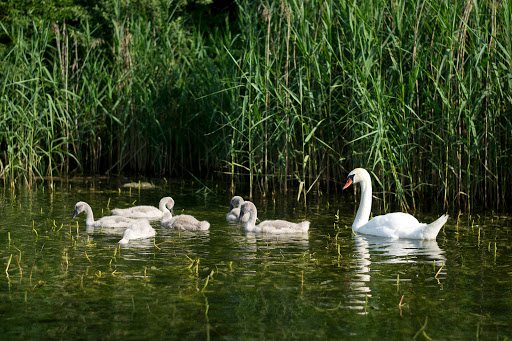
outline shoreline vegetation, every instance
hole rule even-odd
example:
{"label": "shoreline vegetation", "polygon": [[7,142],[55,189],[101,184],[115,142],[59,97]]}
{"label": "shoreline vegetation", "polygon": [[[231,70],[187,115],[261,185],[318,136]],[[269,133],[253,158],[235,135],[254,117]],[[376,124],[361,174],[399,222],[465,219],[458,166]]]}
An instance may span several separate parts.
{"label": "shoreline vegetation", "polygon": [[0,82],[0,175],[7,187],[26,182],[30,186],[36,178],[88,174],[134,174],[152,177],[230,178],[233,191],[239,181],[248,183],[251,195],[298,188],[300,199],[306,201],[308,192],[339,189],[351,168],[364,167],[373,175],[375,191],[385,206],[391,202],[405,209],[415,209],[417,200],[434,200],[448,209],[505,208],[512,189],[512,1],[348,1],[290,0],[254,2],[246,0],[232,2],[233,11],[216,10],[208,1],[190,1],[188,7],[180,1],[111,1],[87,9],[70,0],[67,7],[28,11],[10,0],[0,12]]}

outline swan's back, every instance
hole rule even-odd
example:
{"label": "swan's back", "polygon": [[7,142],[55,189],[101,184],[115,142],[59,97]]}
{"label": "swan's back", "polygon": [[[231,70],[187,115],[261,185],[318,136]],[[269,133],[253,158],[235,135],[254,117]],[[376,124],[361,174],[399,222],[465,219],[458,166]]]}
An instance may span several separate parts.
{"label": "swan's back", "polygon": [[268,220],[262,222],[259,224],[254,226],[254,232],[259,232],[276,234],[295,233],[306,233],[309,229],[310,223],[309,221],[305,221],[298,223],[294,223],[282,220]]}
{"label": "swan's back", "polygon": [[170,197],[165,197],[160,200],[159,204],[159,208],[153,206],[147,205],[141,205],[123,209],[116,208],[111,211],[113,215],[134,218],[142,218],[154,220],[163,218],[164,213],[169,212],[169,209],[172,209],[174,205],[174,200]]}
{"label": "swan's back", "polygon": [[156,232],[146,219],[135,220],[133,224],[126,228],[123,234],[123,238],[118,243],[124,244],[128,243],[131,239],[140,239],[149,238],[155,236]]}
{"label": "swan's back", "polygon": [[430,224],[421,223],[413,216],[409,214],[400,212],[396,212],[375,217],[365,224],[357,228],[353,228],[356,233],[360,233],[384,237],[397,238],[422,239],[427,240],[435,239],[439,231],[446,222],[449,216],[444,215],[434,222]]}
{"label": "swan's back", "polygon": [[137,220],[121,216],[105,216],[96,221],[91,225],[97,227],[114,228],[125,228],[137,222]]}
{"label": "swan's back", "polygon": [[210,223],[206,221],[199,221],[194,217],[190,215],[179,215],[174,217],[166,221],[162,221],[162,226],[163,226],[180,230],[189,230],[193,231],[208,230],[210,227]]}
{"label": "swan's back", "polygon": [[142,206],[137,206],[129,208],[124,209],[116,208],[111,211],[113,215],[117,216],[121,216],[135,218],[159,219],[163,216],[164,212],[155,207],[147,205],[140,205]]}

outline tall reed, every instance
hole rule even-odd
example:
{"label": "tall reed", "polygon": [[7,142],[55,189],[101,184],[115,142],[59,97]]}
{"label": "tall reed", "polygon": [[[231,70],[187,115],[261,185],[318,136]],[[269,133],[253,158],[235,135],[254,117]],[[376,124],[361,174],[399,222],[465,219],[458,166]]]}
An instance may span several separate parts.
{"label": "tall reed", "polygon": [[[373,172],[384,203],[398,203],[405,209],[416,206],[416,198],[437,198],[447,206],[456,205],[470,208],[477,202],[498,207],[510,193],[510,183],[503,182],[510,174],[510,114],[510,95],[510,2],[487,2],[477,5],[473,1],[451,2],[420,1],[416,3],[373,1],[363,3],[320,1],[292,1],[265,2],[258,9],[247,2],[240,2],[241,45],[228,51],[238,70],[239,87],[231,87],[229,91],[244,91],[244,116],[255,125],[265,122],[265,131],[251,137],[249,146],[242,142],[230,146],[239,152],[229,155],[240,170],[249,168],[251,179],[256,175],[257,181],[266,181],[271,173],[274,179],[295,179],[299,190],[310,190],[312,184],[340,183],[350,167],[364,166]],[[233,114],[226,110],[229,122],[239,122],[235,107]],[[233,77],[228,69],[228,80]]]}
{"label": "tall reed", "polygon": [[502,208],[511,192],[511,127],[512,1],[382,1],[287,0],[255,2],[239,0],[237,18],[203,32],[192,20],[176,15],[164,1],[154,22],[136,14],[124,15],[120,1],[115,2],[111,32],[100,35],[86,22],[76,27],[48,23],[3,27],[12,44],[1,50],[2,62],[0,142],[3,152],[0,158],[0,174],[13,185],[20,178],[30,184],[35,177],[83,172],[122,173],[205,177],[227,172],[234,193],[240,181],[248,183],[250,195],[294,188],[304,203],[309,192],[338,189],[352,167],[366,167],[374,176],[376,193],[385,209],[390,205],[399,205],[404,209],[416,209],[418,198],[437,201],[445,206]]}
{"label": "tall reed", "polygon": [[199,140],[210,127],[197,114],[184,117],[179,110],[182,105],[192,112],[197,105],[190,106],[193,102],[189,89],[201,86],[202,80],[195,75],[189,79],[190,67],[189,57],[200,61],[203,41],[199,35],[186,32],[180,20],[170,20],[158,33],[150,22],[135,18],[124,18],[117,9],[117,16],[113,26],[114,31],[110,42],[94,37],[93,29],[86,23],[77,30],[68,26],[45,22],[40,25],[34,23],[31,29],[34,33],[27,37],[23,27],[3,27],[11,42],[10,47],[2,49],[3,61],[0,69],[3,75],[0,92],[2,99],[2,115],[0,139],[4,151],[0,161],[0,174],[13,185],[19,178],[31,185],[34,177],[54,176],[75,171],[117,173],[125,171],[160,175],[196,169],[201,165],[195,162],[204,155],[205,149],[191,149],[191,140]]}

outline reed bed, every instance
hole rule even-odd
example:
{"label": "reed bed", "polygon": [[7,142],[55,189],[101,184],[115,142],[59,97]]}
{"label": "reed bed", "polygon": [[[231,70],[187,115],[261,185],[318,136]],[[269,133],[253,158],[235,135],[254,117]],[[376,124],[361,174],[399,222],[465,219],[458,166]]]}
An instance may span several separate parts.
{"label": "reed bed", "polygon": [[299,189],[298,198],[306,203],[307,193],[337,190],[352,167],[366,167],[375,177],[374,185],[384,207],[397,204],[404,209],[416,209],[416,200],[433,200],[447,207],[479,207],[504,208],[511,192],[512,70],[512,1],[369,1],[358,3],[349,1],[291,0],[257,3],[239,0],[235,19],[205,30],[162,7],[162,16],[153,22],[142,17],[124,16],[120,7],[116,9],[111,32],[100,39],[86,21],[74,28],[48,22],[30,27],[30,36],[17,26],[2,27],[12,43],[2,48],[2,64],[0,141],[3,151],[0,160],[0,174],[13,186],[19,179],[30,184],[34,178],[79,172],[94,173],[132,173],[150,176],[175,176],[218,177],[226,173],[235,192],[238,182],[248,183],[251,197],[255,192],[266,195],[276,190]]}

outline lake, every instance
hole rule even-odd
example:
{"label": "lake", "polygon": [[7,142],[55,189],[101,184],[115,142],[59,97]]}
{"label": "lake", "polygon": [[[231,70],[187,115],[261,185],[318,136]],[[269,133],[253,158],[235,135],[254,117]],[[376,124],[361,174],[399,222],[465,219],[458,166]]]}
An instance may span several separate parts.
{"label": "lake", "polygon": [[[332,339],[363,340],[386,339],[502,340],[512,338],[512,216],[491,213],[473,216],[452,214],[435,241],[395,240],[354,234],[350,228],[356,209],[352,190],[332,195],[310,195],[307,208],[296,200],[298,194],[276,194],[275,198],[255,198],[259,219],[284,219],[296,221],[311,220],[309,235],[277,236],[245,233],[243,226],[225,221],[231,197],[224,184],[210,184],[209,189],[191,181],[171,182],[156,180],[154,189],[126,189],[116,178],[55,182],[53,190],[42,183],[31,190],[2,188],[0,238],[0,310],[2,339],[158,339],[201,340],[216,339],[237,340]],[[175,199],[174,214],[187,213],[212,223],[209,232],[183,232],[163,229],[158,221],[151,223],[157,232],[156,237],[119,246],[121,236],[99,231],[86,233],[84,213],[71,220],[76,201],[86,201],[91,205],[96,219],[110,213],[110,209],[148,204],[156,206],[164,195]],[[422,212],[414,214],[421,222],[430,222],[445,212]],[[246,199],[248,193],[237,193]]]}

